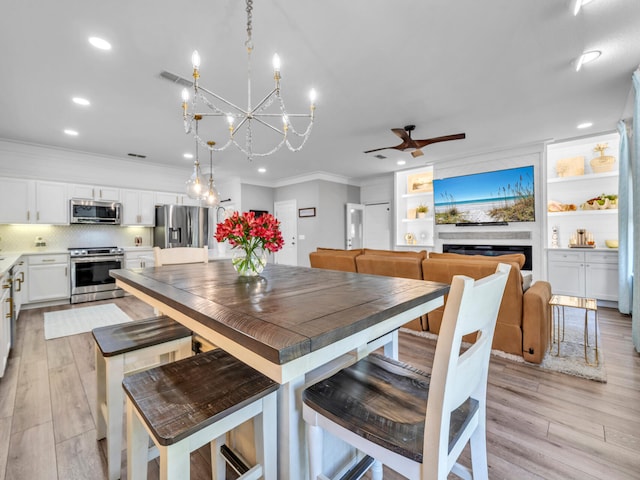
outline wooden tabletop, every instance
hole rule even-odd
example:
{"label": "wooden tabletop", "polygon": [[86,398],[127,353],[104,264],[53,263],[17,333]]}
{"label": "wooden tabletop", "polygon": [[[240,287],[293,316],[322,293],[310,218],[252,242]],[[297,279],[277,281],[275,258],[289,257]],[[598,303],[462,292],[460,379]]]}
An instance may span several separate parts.
{"label": "wooden tabletop", "polygon": [[206,264],[177,265],[138,270],[113,270],[109,273],[123,286],[128,286],[182,313],[209,328],[235,341],[275,364],[284,364],[431,300],[441,297],[448,292],[448,285],[435,282],[270,264],[266,266],[260,277],[239,277],[229,261],[217,261]]}

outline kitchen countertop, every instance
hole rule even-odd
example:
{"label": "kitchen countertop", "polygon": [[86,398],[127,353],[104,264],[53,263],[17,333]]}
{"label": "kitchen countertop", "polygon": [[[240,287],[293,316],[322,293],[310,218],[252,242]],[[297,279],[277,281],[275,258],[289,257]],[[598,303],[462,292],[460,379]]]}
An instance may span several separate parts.
{"label": "kitchen countertop", "polygon": [[18,260],[22,255],[22,253],[8,252],[4,252],[0,251],[0,277],[5,275],[8,271]]}

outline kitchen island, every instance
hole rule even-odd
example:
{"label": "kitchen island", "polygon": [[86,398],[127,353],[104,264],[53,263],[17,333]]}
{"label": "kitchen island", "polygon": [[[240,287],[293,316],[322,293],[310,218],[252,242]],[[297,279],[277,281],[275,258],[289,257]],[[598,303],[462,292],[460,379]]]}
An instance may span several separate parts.
{"label": "kitchen island", "polygon": [[303,479],[307,477],[304,428],[301,412],[301,392],[306,384],[322,378],[384,345],[386,354],[397,357],[397,329],[409,321],[442,305],[449,285],[432,282],[280,265],[268,265],[260,277],[238,277],[230,262],[218,261],[205,264],[178,265],[138,270],[114,270],[110,273],[117,280],[117,285],[168,315],[219,347],[281,384],[278,400],[279,478]]}

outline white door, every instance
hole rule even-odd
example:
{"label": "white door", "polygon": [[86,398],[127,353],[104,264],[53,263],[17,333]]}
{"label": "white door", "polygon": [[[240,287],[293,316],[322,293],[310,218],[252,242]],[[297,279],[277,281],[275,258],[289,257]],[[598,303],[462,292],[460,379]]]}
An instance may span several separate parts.
{"label": "white door", "polygon": [[297,206],[296,200],[288,200],[274,203],[274,215],[280,222],[280,227],[284,241],[284,245],[282,249],[274,254],[274,262],[277,264],[297,266],[298,262],[297,233],[297,218],[296,214]]}
{"label": "white door", "polygon": [[390,231],[391,225],[391,221],[390,202],[365,205],[364,214],[364,230],[363,239],[364,247],[367,248],[387,250],[391,249],[391,235]]}
{"label": "white door", "polygon": [[346,206],[346,250],[356,249],[360,249],[364,247],[363,242],[364,218],[364,205],[347,203]]}

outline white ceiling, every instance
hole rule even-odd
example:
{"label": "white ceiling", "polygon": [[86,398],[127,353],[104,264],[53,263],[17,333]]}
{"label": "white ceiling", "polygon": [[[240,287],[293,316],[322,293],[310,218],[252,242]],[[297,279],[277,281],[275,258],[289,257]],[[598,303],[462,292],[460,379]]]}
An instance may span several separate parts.
{"label": "white ceiling", "polygon": [[[570,0],[430,0],[426,1],[338,0],[255,0],[253,15],[253,103],[272,87],[271,57],[277,50],[282,60],[282,92],[289,112],[307,112],[307,91],[313,86],[318,92],[316,122],[305,149],[295,154],[285,149],[270,157],[248,161],[241,153],[230,150],[214,155],[215,170],[221,178],[237,175],[247,182],[273,183],[319,171],[355,179],[500,148],[612,130],[629,109],[632,71],[640,64],[640,0],[593,0],[574,18]],[[127,158],[128,152],[146,155],[151,164],[184,165],[185,179],[192,161],[183,158],[183,153],[195,151],[193,137],[183,134],[180,88],[159,76],[162,69],[190,78],[190,53],[197,48],[202,56],[201,84],[243,107],[247,101],[244,1],[236,0],[143,1],[23,0],[5,5],[0,20],[0,138]],[[393,149],[380,152],[389,158],[380,160],[362,151],[401,143],[389,129],[415,123],[414,139],[466,132],[467,139],[427,146],[419,159]],[[585,50],[602,50],[602,57],[576,73],[572,62]],[[86,40],[93,35],[107,38],[114,46],[110,52],[97,51]],[[204,121],[199,133],[222,144],[227,130],[207,133]],[[70,101],[74,95],[89,98],[91,107],[79,107]],[[81,135],[72,138],[63,134],[64,128],[75,128]],[[591,129],[576,130],[577,124],[591,120]],[[403,168],[395,164],[400,157],[408,162]],[[267,174],[256,173],[259,166],[267,167]]]}

